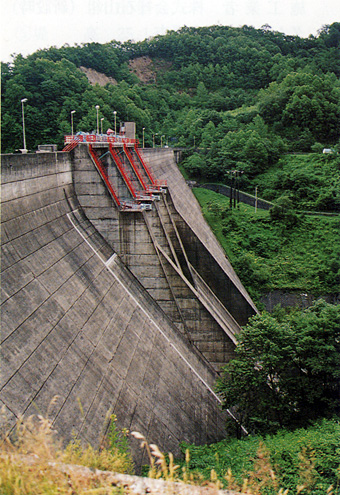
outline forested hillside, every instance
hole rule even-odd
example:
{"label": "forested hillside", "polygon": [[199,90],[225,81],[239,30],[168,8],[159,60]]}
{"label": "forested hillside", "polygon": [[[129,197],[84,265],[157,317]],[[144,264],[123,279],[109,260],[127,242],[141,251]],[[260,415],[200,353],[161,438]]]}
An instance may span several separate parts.
{"label": "forested hillside", "polygon": [[[96,128],[96,105],[100,105],[100,118],[104,117],[104,131],[113,124],[113,110],[117,111],[117,119],[136,121],[139,139],[144,126],[147,146],[151,146],[154,134],[156,145],[164,144],[205,149],[205,155],[194,153],[186,164],[194,173],[216,178],[224,174],[225,169],[241,162],[246,175],[251,177],[265,170],[285,151],[310,151],[316,143],[329,147],[338,144],[340,133],[340,65],[339,60],[340,22],[321,28],[317,37],[311,36],[306,39],[275,32],[268,26],[258,29],[247,26],[236,28],[221,26],[198,28],[187,27],[136,43],[130,42],[122,43],[114,41],[106,44],[91,43],[40,50],[25,58],[17,54],[11,64],[2,64],[2,152],[10,152],[22,147],[21,99],[26,97],[25,114],[28,147],[34,151],[39,143],[53,142],[62,147],[64,134],[71,131],[70,112],[75,109],[74,120],[75,130],[91,131]],[[154,76],[145,85],[132,70],[131,61],[142,58],[151,58]],[[117,84],[91,86],[81,67],[90,68],[116,80]]]}

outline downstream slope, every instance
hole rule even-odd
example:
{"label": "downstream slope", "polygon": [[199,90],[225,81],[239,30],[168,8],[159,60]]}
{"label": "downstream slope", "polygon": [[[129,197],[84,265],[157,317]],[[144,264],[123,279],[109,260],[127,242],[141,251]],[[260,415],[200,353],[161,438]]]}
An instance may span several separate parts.
{"label": "downstream slope", "polygon": [[[224,418],[218,407],[218,401],[212,390],[216,374],[194,347],[190,346],[174,325],[128,269],[84,214],[75,194],[71,160],[69,153],[2,156],[2,259],[1,402],[5,407],[10,426],[21,414],[46,413],[50,403],[49,414],[61,436],[68,441],[74,431],[81,439],[97,444],[105,426],[105,418],[108,412],[116,413],[119,427],[140,431],[161,448],[178,453],[178,441],[203,443],[220,439],[223,435]],[[133,445],[135,457],[140,462],[138,445]]]}

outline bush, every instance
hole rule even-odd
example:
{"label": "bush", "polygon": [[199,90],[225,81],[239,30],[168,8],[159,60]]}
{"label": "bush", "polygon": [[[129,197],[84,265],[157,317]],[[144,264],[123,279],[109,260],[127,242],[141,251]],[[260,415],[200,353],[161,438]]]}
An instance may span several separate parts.
{"label": "bush", "polygon": [[284,317],[276,317],[265,312],[252,318],[239,334],[235,357],[223,368],[223,372],[217,381],[216,388],[221,397],[224,408],[236,408],[241,422],[248,430],[261,433],[274,431],[283,427],[291,428],[307,425],[310,420],[335,414],[340,414],[340,305],[334,306],[321,300],[303,311],[293,311]]}
{"label": "bush", "polygon": [[[84,446],[78,441],[73,441],[64,450],[61,441],[57,437],[50,420],[41,416],[32,416],[18,420],[15,431],[10,435],[6,431],[1,439],[0,472],[0,495],[47,495],[98,493],[122,494],[122,489],[113,487],[107,476],[103,476],[95,470],[109,470],[122,473],[132,473],[133,469],[132,459],[127,447],[126,432],[118,433],[115,424],[115,418],[111,417],[111,426],[107,444],[95,449],[90,445]],[[81,469],[78,465],[85,466],[90,469]]]}
{"label": "bush", "polygon": [[282,430],[275,435],[257,436],[247,437],[241,440],[227,439],[211,445],[195,446],[182,443],[183,452],[188,451],[187,458],[190,456],[189,470],[199,473],[203,479],[210,480],[212,470],[220,482],[226,488],[244,493],[261,494],[274,495],[288,493],[310,493],[314,495],[340,494],[340,468],[339,453],[340,423],[336,420],[322,420],[305,429],[299,429],[292,432]]}

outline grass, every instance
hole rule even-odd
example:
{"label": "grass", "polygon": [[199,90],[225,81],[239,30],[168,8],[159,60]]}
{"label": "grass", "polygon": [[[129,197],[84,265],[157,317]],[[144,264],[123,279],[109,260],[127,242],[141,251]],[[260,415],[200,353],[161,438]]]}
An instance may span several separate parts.
{"label": "grass", "polygon": [[199,446],[182,444],[183,451],[189,451],[190,460],[190,469],[199,471],[202,477],[208,479],[212,469],[223,487],[244,492],[245,488],[253,494],[301,493],[306,494],[320,495],[326,493],[335,495],[340,493],[340,425],[338,420],[325,420],[309,427],[290,432],[283,430],[275,435],[263,437],[257,436],[251,436],[242,440],[228,439],[211,445]]}
{"label": "grass", "polygon": [[[218,443],[199,447],[183,444],[184,459],[176,462],[171,453],[163,454],[155,444],[149,445],[144,436],[137,432],[130,434],[141,441],[141,447],[146,449],[150,464],[145,474],[150,478],[202,486],[216,494],[216,489],[227,488],[251,495],[283,495],[301,493],[320,495],[339,495],[340,422],[328,420],[309,428],[291,432],[281,432],[274,436],[262,437],[249,437],[243,440],[227,439]],[[127,452],[127,432],[118,433],[113,420],[107,441],[97,449],[72,442],[63,449],[49,420],[40,416],[20,419],[12,435],[3,434],[0,456],[0,495],[96,495],[132,494],[127,477],[122,486],[115,486],[114,478],[107,470],[124,473],[131,473],[132,461]],[[167,483],[166,494],[179,493],[173,485]],[[144,487],[143,493],[159,493]],[[80,468],[80,464],[91,469]]]}
{"label": "grass", "polygon": [[253,186],[258,186],[262,198],[271,201],[275,201],[281,196],[288,196],[291,200],[295,209],[299,210],[322,211],[340,211],[340,157],[336,155],[326,155],[314,153],[297,155],[287,155],[282,158],[266,172],[256,177]]}
{"label": "grass", "polygon": [[50,421],[42,416],[31,416],[26,419],[22,418],[18,420],[15,430],[11,435],[5,432],[2,438],[0,456],[0,495],[76,495],[95,494],[100,495],[119,494],[124,493],[121,489],[112,485],[111,481],[96,470],[111,471],[122,473],[131,473],[133,468],[132,458],[128,451],[125,440],[126,432],[118,435],[115,425],[115,418],[111,417],[110,433],[105,443],[102,443],[98,449],[94,449],[91,445],[82,446],[79,441],[72,441],[63,449],[61,442],[57,437]]}
{"label": "grass", "polygon": [[339,453],[340,423],[335,420],[325,420],[308,428],[287,432],[283,430],[276,435],[263,437],[253,436],[241,440],[229,439],[210,445],[196,446],[183,443],[182,448],[185,458],[175,463],[170,453],[167,457],[154,445],[148,446],[145,438],[137,432],[136,436],[142,440],[142,446],[148,448],[150,464],[146,471],[149,477],[213,487],[217,489],[227,489],[250,495],[285,495],[299,493],[318,495],[338,495],[340,487],[340,466]]}
{"label": "grass", "polygon": [[257,302],[261,296],[273,290],[298,291],[311,293],[316,296],[339,293],[340,289],[340,216],[298,215],[292,213],[290,217],[280,220],[273,219],[269,212],[257,209],[256,213],[253,207],[240,203],[239,207],[230,211],[228,198],[212,191],[199,188],[192,190],[200,203],[204,215],[243,283],[251,295]]}

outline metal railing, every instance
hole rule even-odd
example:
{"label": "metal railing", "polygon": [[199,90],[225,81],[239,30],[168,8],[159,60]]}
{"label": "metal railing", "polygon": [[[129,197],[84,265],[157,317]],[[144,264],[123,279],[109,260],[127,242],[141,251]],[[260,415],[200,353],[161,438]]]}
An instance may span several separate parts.
{"label": "metal railing", "polygon": [[78,143],[100,143],[125,144],[130,144],[134,145],[140,142],[136,139],[126,138],[122,136],[118,135],[114,135],[96,134],[92,134],[82,133],[84,134],[68,135],[64,135],[64,144],[71,143],[75,141]]}

